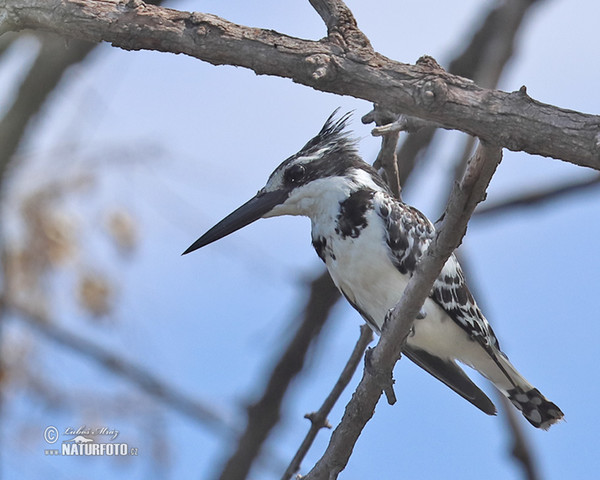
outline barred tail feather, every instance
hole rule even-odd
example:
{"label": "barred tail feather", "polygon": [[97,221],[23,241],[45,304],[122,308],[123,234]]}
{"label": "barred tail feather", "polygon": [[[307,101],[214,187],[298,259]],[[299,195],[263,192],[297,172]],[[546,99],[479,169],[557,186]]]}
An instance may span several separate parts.
{"label": "barred tail feather", "polygon": [[564,414],[556,404],[548,400],[519,373],[506,356],[498,348],[487,346],[484,350],[487,354],[472,356],[466,362],[485,376],[500,390],[534,427],[546,430],[555,423],[563,419]]}
{"label": "barred tail feather", "polygon": [[558,406],[548,400],[535,388],[526,391],[519,387],[506,391],[505,394],[512,403],[534,427],[546,430],[553,424],[563,419],[564,415]]}

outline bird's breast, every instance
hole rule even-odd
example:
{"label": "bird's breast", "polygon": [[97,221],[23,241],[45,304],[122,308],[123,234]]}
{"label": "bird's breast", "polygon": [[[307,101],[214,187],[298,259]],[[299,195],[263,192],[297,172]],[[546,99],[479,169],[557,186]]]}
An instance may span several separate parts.
{"label": "bird's breast", "polygon": [[329,230],[313,226],[313,244],[318,254],[325,263],[335,284],[361,312],[367,315],[381,328],[386,312],[396,304],[405,288],[409,277],[400,273],[392,262],[388,246],[385,240],[384,224],[374,211],[366,213],[366,226],[356,235],[342,235],[333,228]]}

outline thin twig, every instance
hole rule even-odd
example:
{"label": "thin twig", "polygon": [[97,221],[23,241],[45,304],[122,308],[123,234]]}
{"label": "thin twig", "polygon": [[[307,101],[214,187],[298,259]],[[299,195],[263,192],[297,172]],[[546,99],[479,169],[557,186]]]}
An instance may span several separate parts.
{"label": "thin twig", "polygon": [[300,469],[301,463],[315,439],[319,431],[323,428],[331,428],[327,418],[338,399],[352,378],[368,345],[372,341],[373,337],[371,328],[364,323],[360,328],[360,336],[342,372],[333,388],[319,409],[305,416],[311,422],[311,426],[304,439],[282,477],[282,480],[288,480]]}
{"label": "thin twig", "polygon": [[219,476],[223,480],[240,480],[246,478],[253,463],[259,455],[262,447],[268,436],[280,419],[282,402],[291,382],[301,370],[304,364],[306,355],[310,347],[318,336],[329,315],[330,310],[339,298],[339,293],[328,275],[323,275],[311,282],[310,293],[311,299],[307,304],[302,321],[294,336],[271,373],[268,383],[260,399],[248,408],[248,421],[245,429],[239,438],[237,446],[233,454],[228,459]]}
{"label": "thin twig", "polygon": [[467,223],[475,207],[483,198],[488,184],[501,158],[501,148],[481,142],[461,181],[456,185],[451,195],[440,227],[434,239],[426,252],[419,262],[415,273],[411,278],[389,321],[385,323],[382,334],[376,348],[371,352],[371,369],[366,369],[359,385],[347,406],[342,420],[333,433],[329,444],[324,454],[307,476],[305,480],[334,480],[346,466],[354,446],[364,427],[373,414],[376,405],[382,393],[382,385],[376,378],[391,375],[393,367],[400,356],[402,345],[410,330],[413,321],[419,312],[443,266],[455,248],[459,245],[466,230]]}
{"label": "thin twig", "polygon": [[373,135],[382,136],[381,148],[373,165],[378,170],[383,170],[384,174],[384,178],[390,187],[396,199],[400,199],[401,187],[398,176],[398,168],[396,154],[400,131],[407,128],[408,122],[405,116],[399,116],[376,105],[373,111],[362,117],[363,123],[375,122],[377,126],[373,131]]}
{"label": "thin twig", "polygon": [[396,155],[396,151],[400,134],[399,130],[385,134],[382,138],[381,148],[375,163],[377,167],[379,164],[385,173],[385,178],[392,191],[395,198],[400,199],[401,189],[399,181],[397,160]]}
{"label": "thin twig", "polygon": [[360,120],[365,124],[374,123],[378,126],[372,129],[372,136],[382,136],[382,144],[377,157],[373,165],[378,170],[383,170],[385,179],[397,199],[401,199],[401,190],[403,182],[400,176],[397,155],[398,143],[400,132],[416,132],[426,127],[430,129],[440,126],[431,122],[414,117],[403,115],[398,115],[384,108],[379,105],[375,105],[373,110],[363,116]]}

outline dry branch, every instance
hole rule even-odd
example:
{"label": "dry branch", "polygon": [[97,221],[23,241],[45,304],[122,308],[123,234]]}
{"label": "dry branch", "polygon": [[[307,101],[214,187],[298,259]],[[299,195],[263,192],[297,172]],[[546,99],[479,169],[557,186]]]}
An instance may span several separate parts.
{"label": "dry branch", "polygon": [[367,324],[363,324],[360,329],[360,336],[346,364],[333,388],[319,409],[305,416],[311,422],[311,426],[308,432],[282,477],[282,480],[288,480],[300,469],[301,463],[310,448],[316,437],[318,432],[323,428],[331,428],[328,422],[327,418],[334,406],[352,378],[368,345],[372,340],[373,336],[371,328]]}
{"label": "dry branch", "polygon": [[270,30],[251,28],[232,23],[213,15],[179,11],[145,4],[137,0],[121,3],[105,0],[0,0],[0,32],[30,28],[55,32],[64,36],[95,42],[106,41],[126,50],[154,50],[189,55],[216,65],[226,64],[247,67],[258,73],[284,77],[319,90],[360,98],[382,105],[394,111],[436,122],[446,128],[457,129],[512,150],[552,157],[600,170],[600,117],[564,109],[538,102],[527,95],[525,89],[510,93],[482,88],[469,80],[449,74],[428,59],[409,65],[393,61],[367,48],[347,49],[329,40],[312,41],[295,38]]}
{"label": "dry branch", "polygon": [[369,40],[359,29],[356,21],[350,9],[340,0],[309,0],[313,7],[321,17],[327,27],[328,35],[329,39],[347,50],[350,47],[354,50],[366,49],[368,52],[372,52],[372,47]]}
{"label": "dry branch", "polygon": [[[489,11],[465,47],[448,65],[448,71],[453,74],[471,79],[481,86],[487,88],[496,88],[501,75],[515,50],[515,41],[526,16],[531,9],[532,5],[541,3],[541,0],[510,0],[497,2],[497,6]],[[404,185],[408,177],[416,164],[418,156],[425,154],[434,137],[437,130],[433,128],[425,128],[409,135],[398,150],[400,184]]]}
{"label": "dry branch", "polygon": [[347,407],[341,422],[334,431],[327,449],[322,457],[305,478],[309,480],[328,480],[335,479],[341,470],[345,468],[357,440],[364,427],[374,413],[375,407],[382,393],[380,378],[389,377],[396,362],[400,356],[403,343],[410,330],[412,323],[430,292],[432,286],[443,266],[454,250],[460,243],[465,232],[469,218],[476,206],[483,198],[488,184],[501,158],[501,148],[481,142],[474,156],[470,161],[461,181],[456,184],[451,195],[441,224],[435,238],[418,264],[415,273],[409,282],[400,301],[395,307],[390,321],[385,324],[379,341],[371,356],[371,368],[365,370],[361,381]]}

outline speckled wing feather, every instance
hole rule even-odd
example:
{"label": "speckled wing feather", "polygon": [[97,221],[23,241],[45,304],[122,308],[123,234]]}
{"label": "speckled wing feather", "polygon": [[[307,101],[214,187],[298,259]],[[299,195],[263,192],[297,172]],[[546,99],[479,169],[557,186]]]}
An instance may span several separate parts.
{"label": "speckled wing feather", "polygon": [[[386,228],[387,242],[392,254],[392,261],[400,273],[412,276],[417,263],[428,247],[435,233],[434,225],[419,211],[390,197],[386,197],[379,205],[379,214],[384,221]],[[435,281],[430,297],[447,312],[450,317],[474,339],[486,347],[493,345],[497,347],[498,342],[492,329],[477,305],[466,284],[463,272],[455,256],[453,254],[444,266],[440,275]]]}
{"label": "speckled wing feather", "polygon": [[[466,283],[462,269],[453,253],[445,264],[440,275],[433,284],[431,298],[447,312],[449,316],[475,340],[479,342],[486,350],[494,356],[499,350],[498,341],[490,325],[482,314]],[[492,346],[496,348],[490,350]]]}

